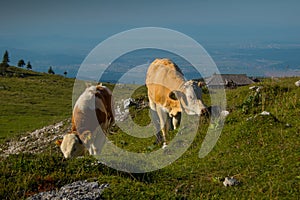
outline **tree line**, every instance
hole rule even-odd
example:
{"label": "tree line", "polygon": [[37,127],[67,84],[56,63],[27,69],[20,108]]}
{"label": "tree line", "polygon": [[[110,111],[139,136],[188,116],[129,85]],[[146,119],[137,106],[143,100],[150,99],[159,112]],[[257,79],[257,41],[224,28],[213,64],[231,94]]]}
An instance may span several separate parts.
{"label": "tree line", "polygon": [[[0,64],[0,70],[1,74],[5,74],[9,66],[10,66],[9,63],[10,62],[9,55],[8,51],[6,50],[3,56],[2,62]],[[19,59],[17,66],[23,68],[25,65],[27,69],[30,70],[32,69],[32,66],[29,60],[26,65],[25,61],[22,58],[20,61]]]}
{"label": "tree line", "polygon": [[[3,56],[2,62],[0,64],[0,75],[5,75],[9,66],[10,66],[9,63],[10,62],[9,55],[8,51],[6,50]],[[27,70],[32,70],[32,66],[29,60],[26,65],[25,61],[22,59],[20,59],[17,64],[18,67],[22,68],[26,66]],[[48,70],[48,73],[51,74],[55,74],[55,73],[51,66],[50,66]],[[67,74],[67,71],[65,71],[64,74],[65,78]]]}

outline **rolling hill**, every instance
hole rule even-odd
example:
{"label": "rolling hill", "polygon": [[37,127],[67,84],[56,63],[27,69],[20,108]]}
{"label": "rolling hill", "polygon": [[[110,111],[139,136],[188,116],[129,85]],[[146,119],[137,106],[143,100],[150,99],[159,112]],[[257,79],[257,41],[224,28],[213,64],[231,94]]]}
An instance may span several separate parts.
{"label": "rolling hill", "polygon": [[[110,187],[104,191],[102,198],[107,199],[298,199],[300,194],[300,128],[299,124],[300,112],[300,89],[293,84],[299,77],[293,78],[282,78],[266,79],[254,85],[260,86],[260,91],[250,90],[248,86],[226,91],[227,99],[227,109],[230,113],[226,118],[222,133],[217,143],[211,152],[206,157],[199,159],[198,154],[202,142],[210,125],[207,117],[201,117],[201,124],[196,136],[186,152],[178,159],[166,167],[152,172],[135,174],[118,171],[98,162],[94,157],[87,156],[83,158],[64,160],[58,148],[53,142],[43,151],[36,153],[21,153],[2,158],[0,164],[0,199],[16,199],[25,198],[41,191],[54,190],[66,184],[79,180],[96,180],[100,183],[109,183]],[[34,73],[24,78],[10,77],[0,77],[1,113],[1,130],[2,144],[9,140],[17,140],[27,132],[69,118],[71,114],[71,100],[73,79],[67,79],[60,76]],[[113,135],[109,135],[109,139],[120,148],[135,152],[153,152],[161,147],[153,145],[154,137],[143,139],[131,137],[116,126]],[[142,126],[149,124],[148,107],[131,107],[130,112],[134,121]],[[232,176],[240,182],[239,186],[225,187],[222,182],[226,176]],[[143,85],[134,94],[134,98],[143,97],[147,93]],[[204,101],[208,104],[210,97],[208,92],[203,94]],[[172,139],[178,132],[171,131],[168,138]]]}

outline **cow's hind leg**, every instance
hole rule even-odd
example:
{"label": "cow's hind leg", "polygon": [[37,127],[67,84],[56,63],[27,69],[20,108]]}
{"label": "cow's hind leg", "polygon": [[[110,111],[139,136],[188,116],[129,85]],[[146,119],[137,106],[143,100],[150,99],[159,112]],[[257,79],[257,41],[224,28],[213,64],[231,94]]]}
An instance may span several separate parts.
{"label": "cow's hind leg", "polygon": [[94,137],[93,146],[95,147],[94,152],[95,150],[94,154],[95,153],[94,155],[100,155],[103,147],[106,141],[106,137],[101,127],[102,126],[98,126],[96,130],[94,132]]}
{"label": "cow's hind leg", "polygon": [[101,126],[98,126],[93,132],[89,131],[84,131],[82,135],[81,136],[81,140],[82,140],[90,155],[100,155],[101,153],[101,151],[105,143],[106,139],[106,137],[102,130]]}

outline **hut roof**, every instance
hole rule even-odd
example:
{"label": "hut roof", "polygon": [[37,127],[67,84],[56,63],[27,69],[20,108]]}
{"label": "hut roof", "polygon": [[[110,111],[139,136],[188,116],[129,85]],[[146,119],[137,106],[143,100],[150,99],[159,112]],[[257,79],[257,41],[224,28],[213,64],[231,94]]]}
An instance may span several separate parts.
{"label": "hut roof", "polygon": [[209,85],[213,86],[214,85],[226,85],[231,82],[232,83],[236,84],[238,86],[248,85],[254,83],[251,79],[246,76],[246,74],[213,74],[212,76],[206,79],[205,80],[206,84]]}

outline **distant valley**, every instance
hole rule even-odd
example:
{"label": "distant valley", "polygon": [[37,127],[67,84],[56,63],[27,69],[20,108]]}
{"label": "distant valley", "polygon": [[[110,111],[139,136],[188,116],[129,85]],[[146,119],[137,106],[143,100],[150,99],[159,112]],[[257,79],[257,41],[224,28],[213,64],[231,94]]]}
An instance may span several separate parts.
{"label": "distant valley", "polygon": [[[300,44],[295,44],[265,43],[267,44],[217,44],[203,45],[216,64],[220,73],[231,74],[246,74],[250,76],[268,77],[273,76],[300,76]],[[143,82],[145,70],[150,63],[157,57],[168,57],[175,61],[182,70],[187,79],[199,78],[201,76],[197,71],[189,62],[177,55],[165,51],[154,49],[143,49],[127,53],[119,57],[109,65],[101,63],[98,64],[107,68],[101,80],[105,81],[116,82],[127,72],[132,71],[128,78],[133,80],[130,82],[138,83]],[[56,74],[62,74],[67,71],[67,77],[75,77],[80,66],[88,54],[88,50],[75,50],[55,53],[51,52],[46,53],[15,48],[0,47],[0,52],[9,51],[11,59],[11,65],[16,65],[19,59],[30,60],[35,71],[46,72],[51,65]],[[138,69],[135,69],[136,66],[142,66]]]}

